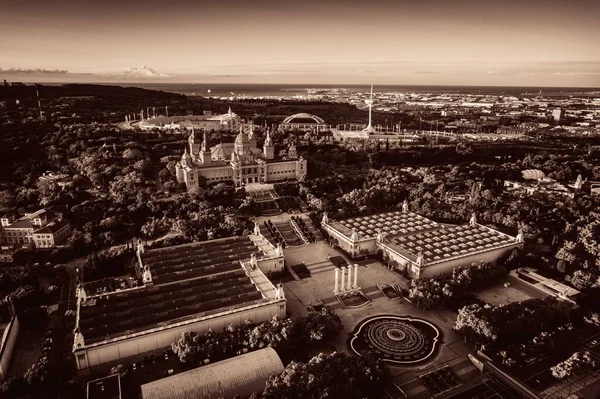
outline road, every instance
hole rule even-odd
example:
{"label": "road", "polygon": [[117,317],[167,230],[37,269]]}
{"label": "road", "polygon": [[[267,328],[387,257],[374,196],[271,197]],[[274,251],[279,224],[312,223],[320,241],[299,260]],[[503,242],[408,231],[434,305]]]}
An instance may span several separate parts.
{"label": "road", "polygon": [[57,393],[56,397],[60,399],[63,394],[65,384],[74,376],[74,365],[71,355],[72,333],[69,329],[67,318],[65,316],[66,310],[76,310],[76,291],[78,280],[79,269],[76,267],[65,267],[62,272],[64,276],[60,302],[58,308],[58,313],[60,320],[59,326],[54,329],[53,334],[55,344],[54,353],[58,355],[57,364],[60,364],[59,377],[57,381]]}

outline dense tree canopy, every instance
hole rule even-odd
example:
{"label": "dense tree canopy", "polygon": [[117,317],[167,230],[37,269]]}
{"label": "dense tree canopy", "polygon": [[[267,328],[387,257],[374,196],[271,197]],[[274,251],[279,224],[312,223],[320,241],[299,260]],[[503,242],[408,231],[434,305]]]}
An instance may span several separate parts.
{"label": "dense tree canopy", "polygon": [[335,352],[331,354],[320,354],[314,357],[307,363],[299,363],[292,361],[280,375],[272,376],[268,381],[261,397],[265,399],[294,398],[302,399],[317,398],[346,398],[350,399],[377,398],[382,397],[384,384],[388,376],[388,372],[383,363],[375,356],[371,354],[366,354],[360,358],[341,353]]}

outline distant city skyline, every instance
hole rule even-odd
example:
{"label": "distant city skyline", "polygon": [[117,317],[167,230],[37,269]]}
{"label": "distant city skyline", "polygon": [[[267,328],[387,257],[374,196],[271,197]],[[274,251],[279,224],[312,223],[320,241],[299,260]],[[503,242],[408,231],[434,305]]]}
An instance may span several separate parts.
{"label": "distant city skyline", "polygon": [[[66,0],[60,2],[7,0],[0,5],[0,43],[2,50],[0,77],[32,81],[124,81],[256,83],[353,84],[460,85],[490,85],[600,87],[600,48],[595,41],[600,34],[597,18],[600,13],[600,2],[588,0],[565,2],[554,0],[515,1],[465,0],[452,1],[426,0],[418,2],[383,0],[366,1],[336,0],[289,2],[269,0],[213,2],[206,4],[177,0],[156,4],[133,0],[114,1]],[[28,72],[38,68],[57,72]],[[21,68],[19,72],[5,72],[11,68]]]}

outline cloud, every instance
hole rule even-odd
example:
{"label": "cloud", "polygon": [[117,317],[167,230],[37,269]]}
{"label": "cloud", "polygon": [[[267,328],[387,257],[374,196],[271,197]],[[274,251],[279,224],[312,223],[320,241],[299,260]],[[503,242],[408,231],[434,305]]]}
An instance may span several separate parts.
{"label": "cloud", "polygon": [[0,73],[4,74],[17,75],[47,75],[60,76],[64,76],[73,75],[67,71],[69,70],[52,70],[37,68],[33,69],[23,68],[12,68],[6,69],[0,68]]}
{"label": "cloud", "polygon": [[142,67],[133,67],[128,69],[121,74],[125,77],[142,78],[165,78],[170,77],[168,74],[160,73],[153,69],[146,66]]}
{"label": "cloud", "polygon": [[440,72],[436,71],[414,71],[415,74],[437,74]]}
{"label": "cloud", "polygon": [[596,72],[587,72],[581,71],[583,72],[577,72],[573,71],[571,72],[554,72],[554,75],[574,76],[581,76],[596,75],[600,75],[600,71]]}

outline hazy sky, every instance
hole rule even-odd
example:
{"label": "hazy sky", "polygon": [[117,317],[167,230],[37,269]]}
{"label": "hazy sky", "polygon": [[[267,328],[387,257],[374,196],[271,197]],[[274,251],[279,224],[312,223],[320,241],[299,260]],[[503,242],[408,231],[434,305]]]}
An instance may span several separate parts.
{"label": "hazy sky", "polygon": [[0,68],[65,69],[72,73],[93,73],[108,77],[132,67],[147,66],[178,81],[196,81],[296,83],[363,83],[432,84],[600,86],[600,0],[364,0],[231,0],[206,1],[154,0],[0,0]]}

